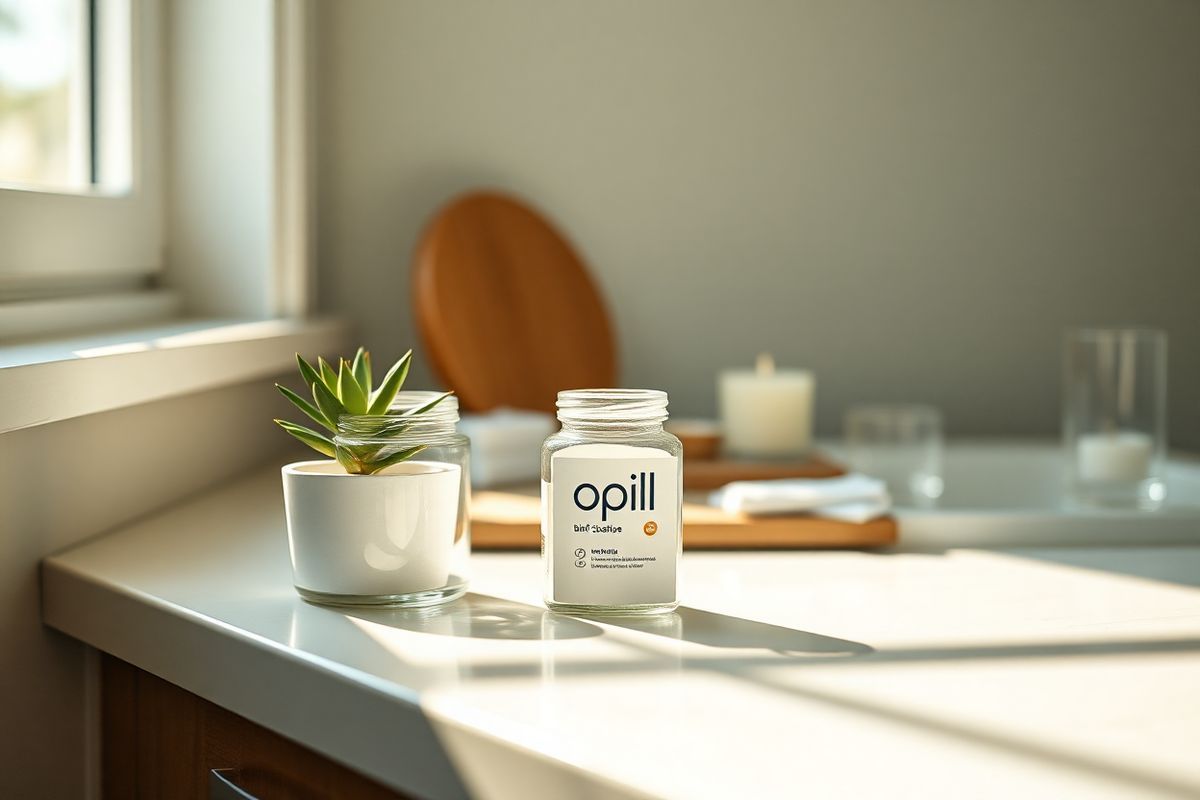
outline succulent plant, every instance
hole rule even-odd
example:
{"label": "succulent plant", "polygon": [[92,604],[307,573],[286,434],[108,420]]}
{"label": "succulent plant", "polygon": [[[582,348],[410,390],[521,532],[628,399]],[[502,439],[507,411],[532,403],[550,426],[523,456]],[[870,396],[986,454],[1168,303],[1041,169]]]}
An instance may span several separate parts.
{"label": "succulent plant", "polygon": [[[276,388],[305,415],[333,434],[337,434],[339,418],[345,415],[380,417],[390,435],[402,433],[406,427],[402,418],[418,416],[430,410],[453,392],[446,392],[419,407],[401,412],[391,412],[390,406],[406,379],[412,356],[411,349],[389,369],[378,388],[374,388],[369,352],[360,347],[351,361],[339,357],[337,371],[322,357],[315,368],[297,352],[296,358],[300,373],[313,398],[311,402],[290,389],[277,383]],[[424,445],[398,449],[384,445],[344,445],[336,443],[330,436],[285,420],[275,419],[276,423],[288,433],[314,450],[338,461],[349,474],[370,475],[394,464],[410,459],[425,449]]]}

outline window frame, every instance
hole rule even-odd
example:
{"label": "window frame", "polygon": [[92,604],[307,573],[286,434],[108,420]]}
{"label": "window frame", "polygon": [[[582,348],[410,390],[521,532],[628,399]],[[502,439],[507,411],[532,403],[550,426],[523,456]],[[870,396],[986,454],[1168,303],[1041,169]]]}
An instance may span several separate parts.
{"label": "window frame", "polygon": [[[0,189],[0,339],[9,340],[27,319],[35,322],[20,338],[41,337],[80,330],[132,326],[182,315],[227,319],[300,318],[312,313],[315,262],[313,99],[315,85],[313,34],[314,0],[230,0],[204,4],[181,0],[95,0],[110,25],[120,8],[129,8],[133,46],[128,62],[133,90],[129,99],[133,155],[124,189],[113,189],[114,176],[101,174],[102,185],[83,193]],[[246,135],[234,138],[232,158],[250,169],[214,171],[230,155],[194,131],[223,122],[231,112],[219,84],[239,88],[244,74],[211,77],[202,70],[217,67],[231,56],[241,59],[268,94],[247,105]],[[87,315],[62,316],[63,298],[105,300]],[[256,247],[250,252],[237,237],[253,229]],[[263,200],[249,212],[237,202],[250,194]],[[105,148],[104,126],[117,124],[100,116],[100,148]]]}
{"label": "window frame", "polygon": [[98,49],[92,60],[96,73],[92,84],[101,95],[94,117],[98,183],[76,190],[0,186],[0,298],[0,302],[142,287],[163,269],[164,232],[163,105],[163,42],[160,0],[95,0],[93,25]]}

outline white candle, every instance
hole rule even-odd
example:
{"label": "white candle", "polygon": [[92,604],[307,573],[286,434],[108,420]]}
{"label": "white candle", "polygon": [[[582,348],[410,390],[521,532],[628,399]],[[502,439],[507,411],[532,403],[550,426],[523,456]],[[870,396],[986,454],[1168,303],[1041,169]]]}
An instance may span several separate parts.
{"label": "white candle", "polygon": [[1077,447],[1078,473],[1080,480],[1094,482],[1134,482],[1144,480],[1149,476],[1151,458],[1153,451],[1153,441],[1149,435],[1134,431],[1111,432],[1080,435]]}
{"label": "white candle", "polygon": [[732,370],[722,372],[719,377],[719,401],[725,448],[729,453],[740,456],[780,457],[801,455],[809,449],[812,429],[814,378],[811,372],[803,370],[776,370],[770,354],[763,354],[758,357],[755,370]]}

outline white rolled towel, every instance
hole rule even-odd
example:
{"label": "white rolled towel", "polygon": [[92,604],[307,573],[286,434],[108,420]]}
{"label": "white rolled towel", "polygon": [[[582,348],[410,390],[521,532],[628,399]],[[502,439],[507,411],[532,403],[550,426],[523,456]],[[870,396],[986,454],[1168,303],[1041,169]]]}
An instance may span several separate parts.
{"label": "white rolled towel", "polygon": [[552,414],[513,409],[498,409],[490,412],[462,415],[457,429],[471,440],[470,473],[473,487],[479,488],[537,480],[540,474],[540,454],[543,441],[559,427]]}
{"label": "white rolled towel", "polygon": [[818,516],[850,522],[862,523],[886,514],[891,509],[891,499],[884,481],[857,472],[838,477],[818,479],[791,479],[733,482],[709,495],[709,504],[731,513],[743,513],[763,515],[806,512]]}

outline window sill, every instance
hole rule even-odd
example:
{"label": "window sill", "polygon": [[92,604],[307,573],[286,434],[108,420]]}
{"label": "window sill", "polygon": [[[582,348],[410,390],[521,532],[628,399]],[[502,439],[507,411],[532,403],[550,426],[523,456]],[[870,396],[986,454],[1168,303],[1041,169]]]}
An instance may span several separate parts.
{"label": "window sill", "polygon": [[18,344],[0,347],[0,433],[233,384],[284,372],[293,365],[295,352],[331,353],[343,348],[349,327],[338,319],[217,320],[189,320],[115,332]]}

